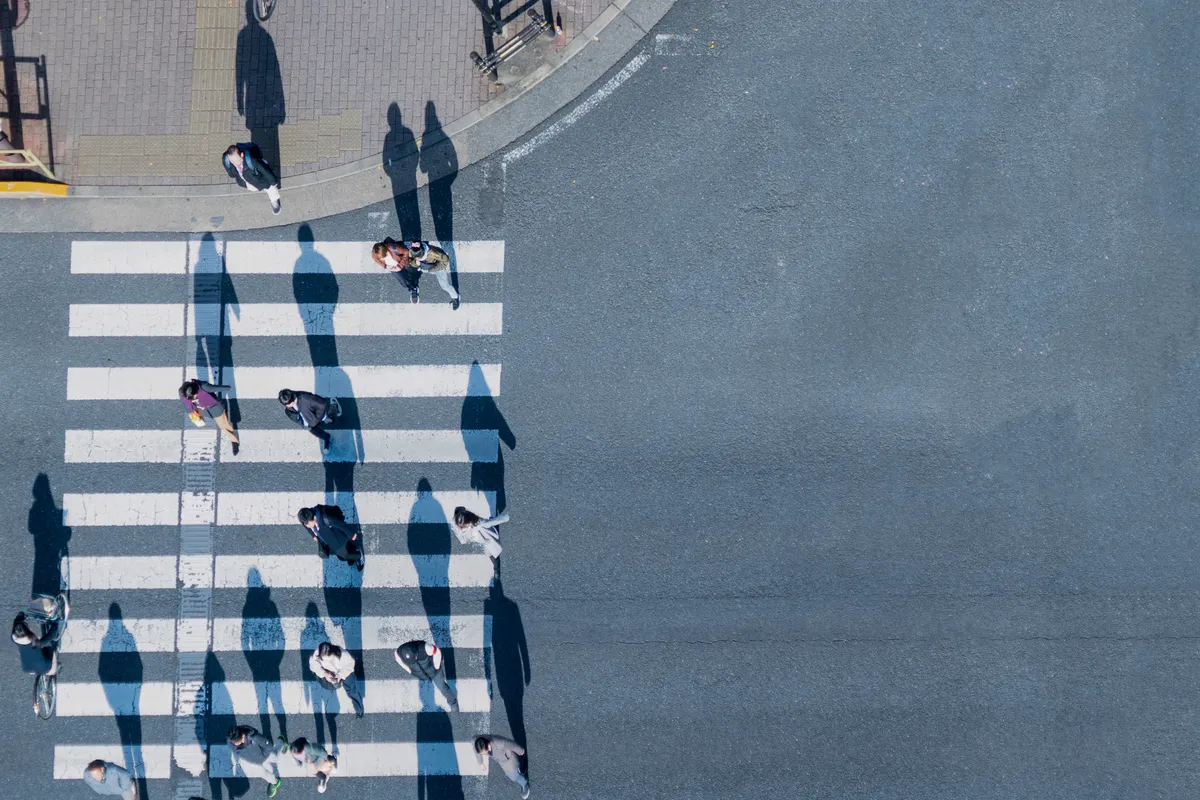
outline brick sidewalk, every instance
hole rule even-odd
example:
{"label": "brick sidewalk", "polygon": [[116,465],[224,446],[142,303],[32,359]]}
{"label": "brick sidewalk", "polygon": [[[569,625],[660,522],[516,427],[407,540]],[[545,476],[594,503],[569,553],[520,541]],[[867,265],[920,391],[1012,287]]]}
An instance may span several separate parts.
{"label": "brick sidewalk", "polygon": [[[269,157],[276,152],[284,177],[312,172],[378,154],[386,147],[466,116],[503,90],[475,72],[468,53],[483,50],[483,22],[470,0],[390,0],[368,4],[369,11],[353,11],[350,3],[282,0],[266,24],[249,21],[244,0],[180,0],[136,5],[125,0],[29,0],[29,15],[12,33],[20,95],[24,145],[46,160],[52,138],[54,169],[61,180],[77,185],[189,185],[227,182],[218,157],[228,144],[249,139],[248,126]],[[568,40],[594,20],[610,0],[567,0],[555,4]],[[528,3],[505,3],[502,17],[513,18]],[[399,108],[399,125],[389,125],[389,105]],[[44,80],[38,80],[40,58],[44,57]],[[523,14],[510,27],[526,24]]]}

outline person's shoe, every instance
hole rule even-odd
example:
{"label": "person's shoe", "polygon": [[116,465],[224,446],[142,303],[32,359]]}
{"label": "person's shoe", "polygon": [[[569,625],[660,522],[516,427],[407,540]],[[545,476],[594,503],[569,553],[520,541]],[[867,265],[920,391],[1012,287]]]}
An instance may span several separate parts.
{"label": "person's shoe", "polygon": [[356,569],[360,572],[363,572],[365,565],[365,555],[357,561],[355,565]]}
{"label": "person's shoe", "polygon": [[326,793],[328,782],[328,776],[325,772],[318,775],[318,784],[317,789],[318,793]]}
{"label": "person's shoe", "polygon": [[525,789],[524,787],[521,794],[522,800],[527,800],[530,794],[530,788],[527,782]]}
{"label": "person's shoe", "polygon": [[277,793],[281,785],[282,781],[281,779],[277,779],[274,783],[269,786],[268,789],[267,794],[269,798],[273,798]]}
{"label": "person's shoe", "polygon": [[410,289],[410,294],[411,304],[419,304],[419,293],[417,289]]}
{"label": "person's shoe", "polygon": [[278,200],[273,200],[272,203],[272,208],[273,214],[277,215],[281,213],[281,202]]}
{"label": "person's shoe", "polygon": [[240,451],[240,442],[232,442],[232,455],[237,456]]}
{"label": "person's shoe", "polygon": [[458,310],[461,303],[460,298],[455,298],[451,300],[451,304],[452,310]]}
{"label": "person's shoe", "polygon": [[278,744],[278,753],[282,755],[288,752],[289,748],[289,743],[284,737],[280,736],[276,740]]}
{"label": "person's shoe", "polygon": [[331,441],[330,437],[323,440],[322,447],[323,453],[328,454],[331,448]]}

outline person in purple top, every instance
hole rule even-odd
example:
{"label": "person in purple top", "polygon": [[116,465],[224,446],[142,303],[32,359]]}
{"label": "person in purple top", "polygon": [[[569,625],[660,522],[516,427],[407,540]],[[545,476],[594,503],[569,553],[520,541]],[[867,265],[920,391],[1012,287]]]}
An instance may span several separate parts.
{"label": "person in purple top", "polygon": [[[216,392],[230,392],[231,387],[213,384],[195,379],[184,382],[179,391],[179,397],[193,419],[202,419],[201,415],[206,412],[213,420],[217,427],[226,433],[234,445],[239,445],[240,441],[220,399],[216,397]],[[237,453],[236,446],[233,453]]]}

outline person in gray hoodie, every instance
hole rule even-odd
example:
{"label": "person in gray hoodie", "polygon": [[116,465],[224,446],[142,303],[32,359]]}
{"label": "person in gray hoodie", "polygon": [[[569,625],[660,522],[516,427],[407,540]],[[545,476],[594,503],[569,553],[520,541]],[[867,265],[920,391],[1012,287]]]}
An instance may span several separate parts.
{"label": "person in gray hoodie", "polygon": [[132,774],[126,769],[113,763],[98,759],[89,763],[84,771],[83,777],[86,784],[97,794],[111,796],[119,796],[126,800],[135,800],[138,796],[136,785]]}
{"label": "person in gray hoodie", "polygon": [[530,787],[528,779],[521,768],[521,757],[525,755],[525,749],[513,741],[504,737],[489,735],[477,737],[474,742],[474,749],[481,766],[489,755],[501,768],[507,777],[520,787],[522,800],[529,797]]}
{"label": "person in gray hoodie", "polygon": [[277,759],[278,753],[273,743],[269,738],[252,727],[243,725],[233,727],[228,731],[227,740],[233,761],[253,765],[253,770],[243,768],[249,777],[254,771],[269,784],[268,797],[274,797],[282,783],[277,768]]}

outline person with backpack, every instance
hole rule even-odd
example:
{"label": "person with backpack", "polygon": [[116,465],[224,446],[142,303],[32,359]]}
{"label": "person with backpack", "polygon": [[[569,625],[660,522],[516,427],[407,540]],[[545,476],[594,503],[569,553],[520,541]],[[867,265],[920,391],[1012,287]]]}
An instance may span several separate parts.
{"label": "person with backpack", "polygon": [[301,508],[297,516],[299,521],[308,531],[318,546],[318,553],[322,559],[332,554],[344,562],[352,564],[360,571],[364,570],[365,562],[358,535],[344,520],[343,512],[337,506],[317,505],[310,508]]}
{"label": "person with backpack", "polygon": [[450,257],[446,251],[426,241],[413,241],[407,243],[410,260],[410,265],[420,272],[433,274],[441,287],[451,297],[451,308],[456,311],[460,305],[460,296],[453,286],[450,271]]}
{"label": "person with backpack", "polygon": [[371,253],[373,260],[382,268],[395,274],[397,278],[409,291],[411,302],[416,305],[419,301],[419,270],[412,265],[409,251],[389,237],[373,245]]}
{"label": "person with backpack", "polygon": [[266,161],[257,145],[250,143],[232,144],[223,154],[222,162],[227,172],[240,186],[254,192],[265,191],[271,203],[273,213],[277,215],[281,212],[281,201],[279,187],[279,177]]}
{"label": "person with backpack", "polygon": [[233,452],[237,454],[240,441],[235,429],[229,419],[222,401],[216,397],[216,393],[227,393],[232,390],[229,386],[213,384],[195,379],[184,381],[179,390],[179,398],[189,412],[189,416],[196,425],[203,425],[202,414],[207,413],[213,420],[217,427],[226,433],[235,446]]}
{"label": "person with backpack", "polygon": [[231,756],[235,763],[241,762],[247,765],[252,765],[253,769],[242,769],[248,773],[256,772],[269,784],[267,797],[275,797],[281,784],[277,766],[278,753],[272,740],[251,726],[242,725],[230,728],[227,734],[227,743],[230,749]]}
{"label": "person with backpack", "polygon": [[331,435],[320,429],[321,425],[332,423],[340,411],[336,399],[323,397],[306,391],[283,389],[278,393],[278,400],[283,405],[285,413],[290,419],[305,428],[322,441],[323,452],[329,453],[331,443]]}

